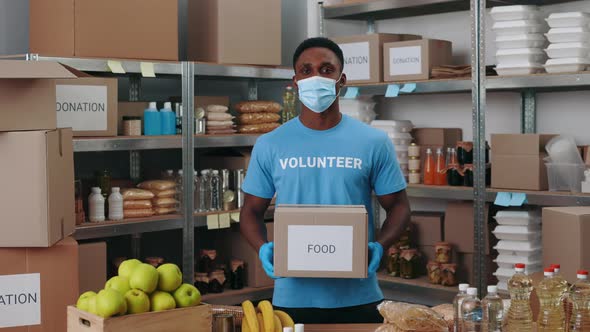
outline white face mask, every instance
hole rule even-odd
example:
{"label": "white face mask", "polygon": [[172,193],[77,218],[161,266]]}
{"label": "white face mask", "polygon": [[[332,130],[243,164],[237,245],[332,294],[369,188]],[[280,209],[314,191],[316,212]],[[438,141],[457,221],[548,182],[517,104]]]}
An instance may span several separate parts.
{"label": "white face mask", "polygon": [[332,79],[319,76],[315,76],[297,81],[298,89],[298,95],[301,102],[309,109],[316,113],[321,113],[328,109],[333,104],[337,97],[336,90],[336,85],[338,81]]}

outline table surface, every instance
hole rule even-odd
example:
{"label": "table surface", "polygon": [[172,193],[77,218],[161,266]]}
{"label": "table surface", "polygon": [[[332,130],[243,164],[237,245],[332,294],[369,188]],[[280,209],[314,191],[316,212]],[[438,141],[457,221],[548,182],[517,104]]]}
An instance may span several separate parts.
{"label": "table surface", "polygon": [[315,325],[309,325],[305,324],[305,332],[321,332],[330,331],[337,332],[335,331],[350,332],[373,332],[383,324],[337,324]]}

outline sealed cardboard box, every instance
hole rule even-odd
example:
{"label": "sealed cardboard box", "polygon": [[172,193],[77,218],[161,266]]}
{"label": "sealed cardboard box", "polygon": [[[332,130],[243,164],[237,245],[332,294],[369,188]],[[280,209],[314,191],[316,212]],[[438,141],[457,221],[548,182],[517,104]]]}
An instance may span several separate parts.
{"label": "sealed cardboard box", "polygon": [[0,110],[0,132],[5,131],[57,129],[57,119],[55,114],[56,94],[54,79],[73,79],[77,77],[60,64],[54,62],[34,61],[0,60]]}
{"label": "sealed cardboard box", "polygon": [[198,164],[200,169],[227,169],[232,170],[243,169],[247,169],[250,161],[251,153],[251,149],[233,149],[229,151],[224,151],[221,153],[211,153],[199,156]]}
{"label": "sealed cardboard box", "polygon": [[95,242],[89,243],[79,244],[79,293],[81,294],[87,291],[92,291],[97,292],[104,288],[107,277],[107,251],[106,242]]}
{"label": "sealed cardboard box", "polygon": [[433,67],[441,65],[448,65],[452,64],[452,43],[449,41],[429,39],[421,39],[423,40],[406,41],[387,43],[383,45],[383,57],[384,61],[383,72],[383,77],[385,81],[424,80],[429,79]]}
{"label": "sealed cardboard box", "polygon": [[368,263],[368,228],[367,213],[364,206],[342,206],[280,205],[275,209],[274,228],[275,249],[274,253],[275,275],[282,277],[346,278],[366,278]]}
{"label": "sealed cardboard box", "polygon": [[2,310],[0,310],[0,330],[8,332],[43,332],[66,331],[66,307],[77,301],[78,293],[78,246],[75,240],[69,237],[48,248],[0,248],[0,292],[2,300]]}
{"label": "sealed cardboard box", "polygon": [[2,220],[2,230],[0,234],[0,247],[48,247],[75,231],[74,195],[74,170],[72,133],[69,128],[45,131],[0,132],[0,154],[2,158],[2,172],[0,172],[0,181],[7,190],[0,190],[0,220]]}
{"label": "sealed cardboard box", "polygon": [[443,230],[443,223],[444,215],[443,213],[429,212],[412,212],[411,221],[413,228],[412,234],[413,238],[412,242],[420,246],[433,246],[436,242],[444,241]]}
{"label": "sealed cardboard box", "polygon": [[446,148],[447,147],[456,147],[457,143],[462,140],[462,129],[458,128],[415,128],[412,132],[412,136],[416,144],[422,146],[438,146]]}
{"label": "sealed cardboard box", "polygon": [[71,57],[75,55],[74,16],[74,0],[55,0],[51,1],[39,0],[29,0],[29,48],[31,53],[36,53],[44,56],[67,57]]}
{"label": "sealed cardboard box", "polygon": [[506,189],[529,190],[548,190],[548,185],[547,172],[544,159],[547,155],[544,151],[546,143],[556,135],[525,134],[492,134],[492,187]]}
{"label": "sealed cardboard box", "polygon": [[571,283],[576,282],[576,270],[590,267],[590,242],[587,241],[590,237],[590,207],[581,207],[559,207],[543,208],[542,219],[543,266],[548,266],[551,264],[560,264],[561,268],[560,273]]}
{"label": "sealed cardboard box", "polygon": [[[454,250],[460,253],[474,253],[474,211],[473,202],[450,202],[447,206],[444,223],[444,230],[445,242],[450,242]],[[484,232],[485,236],[485,244],[486,254],[490,254],[490,233],[487,221],[486,223]],[[486,204],[485,220],[488,221],[488,209]]]}
{"label": "sealed cardboard box", "polygon": [[348,83],[374,83],[383,82],[383,47],[384,43],[406,40],[412,40],[419,39],[421,36],[409,35],[387,34],[379,33],[377,34],[359,35],[339,37],[333,39],[342,49],[344,56],[344,73],[346,74]]}

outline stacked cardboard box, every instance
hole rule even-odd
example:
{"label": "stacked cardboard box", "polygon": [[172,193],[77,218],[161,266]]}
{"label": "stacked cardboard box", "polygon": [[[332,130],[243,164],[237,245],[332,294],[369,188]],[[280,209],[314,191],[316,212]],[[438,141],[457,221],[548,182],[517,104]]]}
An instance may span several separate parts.
{"label": "stacked cardboard box", "polygon": [[66,79],[76,82],[78,76],[56,63],[0,61],[0,154],[2,158],[2,170],[0,178],[3,187],[0,191],[0,218],[2,225],[0,236],[0,260],[4,263],[0,267],[0,294],[3,306],[0,310],[0,328],[7,328],[6,331],[66,331],[66,307],[76,301],[78,294],[78,245],[70,236],[75,230],[74,195],[73,146],[71,128],[57,129],[60,120],[56,113],[56,85]]}
{"label": "stacked cardboard box", "polygon": [[449,41],[429,39],[422,39],[420,40],[414,40],[394,42],[390,42],[383,44],[383,77],[385,82],[394,81],[421,80],[428,80],[431,76],[432,68],[436,66],[452,64],[452,43]]}
{"label": "stacked cardboard box", "polygon": [[450,147],[456,147],[458,142],[462,140],[462,129],[458,128],[415,128],[412,132],[412,136],[416,144],[420,146],[421,169],[423,170],[424,163],[426,159],[426,152],[428,148],[432,149],[433,153],[435,153],[437,148],[441,148],[446,154],[446,149]]}

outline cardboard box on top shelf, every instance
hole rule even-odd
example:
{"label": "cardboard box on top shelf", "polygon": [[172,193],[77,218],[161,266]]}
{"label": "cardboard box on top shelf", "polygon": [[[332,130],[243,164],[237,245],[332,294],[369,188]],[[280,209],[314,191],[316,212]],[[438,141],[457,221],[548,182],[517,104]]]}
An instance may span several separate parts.
{"label": "cardboard box on top shelf", "polygon": [[[444,230],[445,242],[449,242],[454,247],[451,249],[459,253],[474,253],[474,209],[473,202],[450,202],[447,206],[444,223]],[[486,222],[484,231],[485,237],[485,253],[490,255],[490,230],[487,222]],[[488,220],[488,206],[486,203],[485,215],[484,217],[486,221]]]}
{"label": "cardboard box on top shelf", "polygon": [[220,152],[215,152],[213,151],[207,154],[200,155],[198,158],[199,169],[226,169],[233,170],[242,169],[246,170],[249,164],[251,155],[251,149],[247,148],[227,150]]}
{"label": "cardboard box on top shelf", "polygon": [[415,35],[392,34],[377,33],[373,34],[347,36],[332,38],[342,49],[344,56],[344,73],[346,74],[348,83],[376,83],[383,82],[383,44],[389,42],[420,39],[422,37]]}
{"label": "cardboard box on top shelf", "polygon": [[452,64],[452,44],[450,41],[430,39],[420,39],[422,40],[404,41],[383,44],[383,75],[384,81],[426,80],[430,78],[432,68],[439,65],[448,65]]}
{"label": "cardboard box on top shelf", "polygon": [[43,56],[66,57],[73,57],[75,54],[75,45],[74,0],[55,0],[51,1],[39,0],[29,0],[29,47],[30,53],[35,53]]}
{"label": "cardboard box on top shelf", "polygon": [[444,213],[430,212],[412,212],[411,218],[411,222],[413,225],[413,229],[412,233],[413,241],[411,241],[419,246],[434,246],[436,242],[444,241],[443,228]]}
{"label": "cardboard box on top shelf", "polygon": [[345,6],[359,4],[369,3],[376,0],[328,0],[323,2],[325,7],[336,6]]}
{"label": "cardboard box on top shelf", "polygon": [[581,207],[559,207],[543,208],[542,217],[543,266],[548,266],[551,264],[560,264],[561,268],[560,273],[571,283],[576,282],[576,271],[580,269],[588,269],[590,266],[590,242],[587,241],[590,237],[590,207]]}
{"label": "cardboard box on top shelf", "polygon": [[232,64],[271,65],[281,65],[282,45],[281,33],[282,29],[282,8],[280,0],[253,0],[245,2],[238,0],[208,0],[189,2],[189,8],[195,12],[194,20],[189,26],[189,36],[193,40],[188,46],[188,52],[191,60]]}
{"label": "cardboard box on top shelf", "polygon": [[66,331],[66,308],[77,301],[79,288],[78,269],[78,244],[73,238],[69,237],[48,248],[0,248],[0,260],[4,263],[0,264],[0,289],[2,293],[3,305],[0,314],[0,329],[7,332]]}
{"label": "cardboard box on top shelf", "polygon": [[529,190],[548,190],[548,185],[547,172],[544,159],[547,155],[544,151],[546,143],[556,135],[527,134],[492,134],[491,138],[492,152],[492,187],[506,189]]}
{"label": "cardboard box on top shelf", "polygon": [[2,230],[0,234],[0,247],[48,247],[75,231],[74,195],[74,169],[72,133],[70,129],[57,129],[59,130],[10,132],[0,133],[0,154],[2,158],[2,172],[0,172],[0,181],[7,190],[0,190],[0,220],[2,220]]}
{"label": "cardboard box on top shelf", "polygon": [[274,253],[275,275],[282,277],[347,278],[367,278],[368,245],[367,212],[363,206],[324,206],[302,205],[278,205],[275,210],[274,229],[275,249]]}
{"label": "cardboard box on top shelf", "polygon": [[92,291],[97,292],[104,288],[107,278],[107,247],[106,242],[92,242],[79,244],[79,293],[81,294],[87,291]]}

